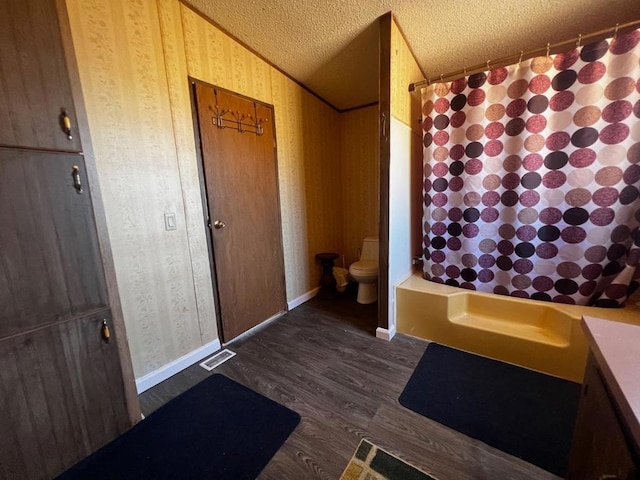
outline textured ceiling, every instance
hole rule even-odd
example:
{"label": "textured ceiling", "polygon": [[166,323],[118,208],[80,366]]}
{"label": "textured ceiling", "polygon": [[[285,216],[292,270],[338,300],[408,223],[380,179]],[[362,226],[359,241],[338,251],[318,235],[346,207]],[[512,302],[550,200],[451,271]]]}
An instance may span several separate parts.
{"label": "textured ceiling", "polygon": [[430,77],[519,52],[535,49],[609,27],[640,19],[640,0],[408,0],[277,0],[273,1],[243,0],[184,0],[259,54],[338,109],[343,110],[377,101],[378,63],[378,34],[377,18],[391,10],[424,72]]}

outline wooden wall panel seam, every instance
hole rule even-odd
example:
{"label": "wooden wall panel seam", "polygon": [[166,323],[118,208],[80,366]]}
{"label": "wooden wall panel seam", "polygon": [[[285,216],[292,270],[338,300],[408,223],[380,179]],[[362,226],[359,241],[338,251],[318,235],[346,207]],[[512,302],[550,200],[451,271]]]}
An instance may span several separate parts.
{"label": "wooden wall panel seam", "polygon": [[179,5],[172,0],[157,0],[158,15],[162,38],[162,45],[165,62],[165,70],[172,121],[177,166],[181,187],[183,211],[189,249],[189,254],[201,344],[204,345],[218,338],[215,310],[213,300],[213,287],[208,259],[204,213],[201,203],[196,153],[194,143],[195,136],[192,127],[190,100],[181,13]]}

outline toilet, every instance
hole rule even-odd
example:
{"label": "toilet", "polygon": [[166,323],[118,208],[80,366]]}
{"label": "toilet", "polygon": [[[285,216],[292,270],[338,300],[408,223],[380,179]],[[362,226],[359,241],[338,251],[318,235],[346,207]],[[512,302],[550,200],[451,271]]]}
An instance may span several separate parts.
{"label": "toilet", "polygon": [[363,241],[360,260],[351,264],[349,268],[349,275],[359,284],[357,298],[357,302],[363,304],[369,304],[377,301],[378,260],[379,248],[379,242],[377,237],[365,237]]}

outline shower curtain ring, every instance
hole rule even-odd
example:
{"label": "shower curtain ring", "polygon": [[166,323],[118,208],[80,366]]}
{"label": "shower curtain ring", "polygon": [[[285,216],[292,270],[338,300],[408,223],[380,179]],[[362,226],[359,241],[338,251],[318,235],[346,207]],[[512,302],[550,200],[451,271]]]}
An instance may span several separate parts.
{"label": "shower curtain ring", "polygon": [[581,39],[582,35],[580,34],[578,34],[578,36],[576,44],[576,48],[580,48],[581,46]]}
{"label": "shower curtain ring", "polygon": [[490,60],[487,60],[487,71],[491,71]]}
{"label": "shower curtain ring", "polygon": [[550,50],[551,44],[549,43],[547,43],[546,50],[546,57],[549,58],[550,54]]}
{"label": "shower curtain ring", "polygon": [[522,61],[523,55],[523,50],[521,50],[518,63],[519,65]]}
{"label": "shower curtain ring", "polygon": [[619,27],[619,23],[616,23],[614,30],[613,39],[614,40],[616,40]]}

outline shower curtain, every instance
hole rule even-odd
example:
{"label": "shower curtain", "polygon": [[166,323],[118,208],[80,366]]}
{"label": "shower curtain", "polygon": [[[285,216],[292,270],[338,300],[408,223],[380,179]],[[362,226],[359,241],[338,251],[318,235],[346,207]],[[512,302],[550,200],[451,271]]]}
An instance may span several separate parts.
{"label": "shower curtain", "polygon": [[505,68],[495,68],[447,83],[437,83],[422,90],[424,145],[424,278],[432,281],[485,292],[563,303],[612,307],[620,306],[637,283],[640,272],[640,195],[640,29],[563,53],[534,58]]}

